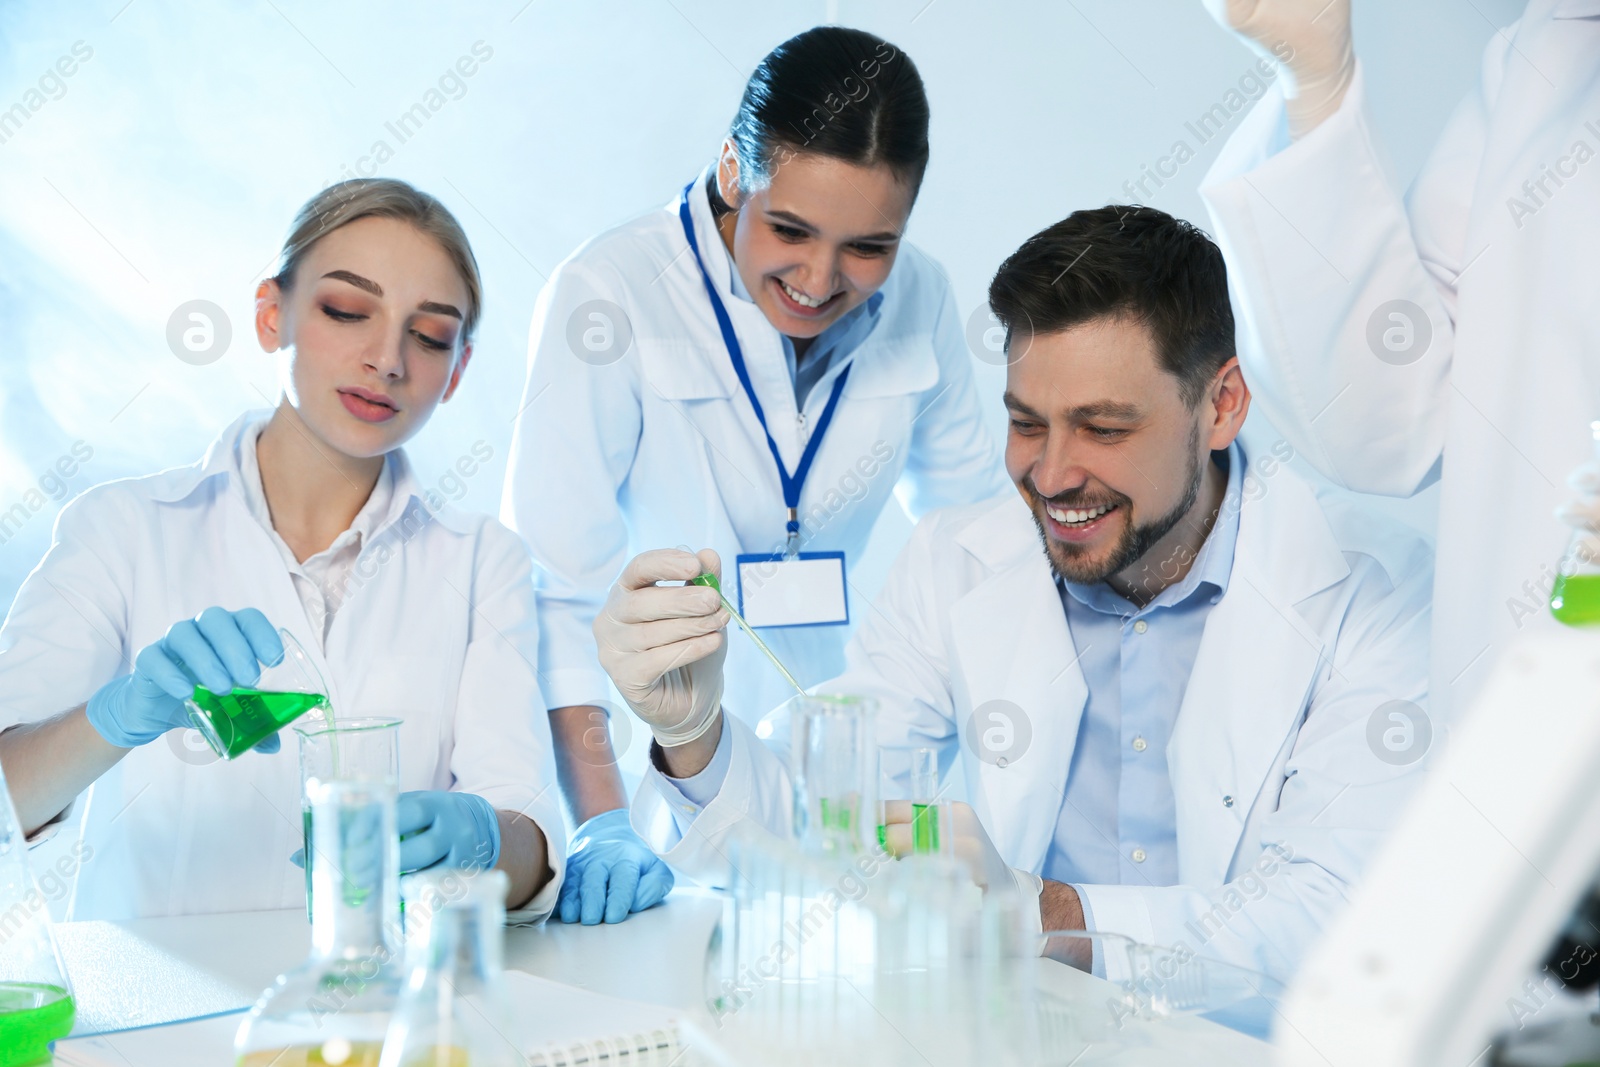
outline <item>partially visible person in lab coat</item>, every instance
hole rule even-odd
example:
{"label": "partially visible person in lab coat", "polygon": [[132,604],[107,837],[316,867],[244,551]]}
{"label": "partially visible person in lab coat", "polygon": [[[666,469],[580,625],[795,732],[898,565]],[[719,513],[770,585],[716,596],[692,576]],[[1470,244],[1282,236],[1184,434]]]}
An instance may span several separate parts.
{"label": "partially visible person in lab coat", "polygon": [[286,908],[304,903],[304,874],[290,862],[302,836],[297,755],[274,736],[233,761],[219,762],[188,727],[183,700],[198,682],[216,693],[251,684],[284,654],[277,627],[293,635],[327,682],[336,715],[399,717],[401,868],[496,866],[509,874],[511,921],[538,921],[553,909],[565,858],[549,731],[535,668],[538,650],[531,561],[519,538],[490,517],[458,514],[419,484],[401,448],[461,384],[480,312],[481,282],[466,236],[443,204],[399,181],[360,178],[330,186],[301,208],[275,274],[257,289],[255,327],[263,349],[279,353],[283,393],[275,409],[238,417],[196,464],[97,486],[62,509],[48,553],[22,586],[0,631],[0,757],[26,834],[77,819],[85,848],[70,909],[72,919],[105,919]]}
{"label": "partially visible person in lab coat", "polygon": [[[754,71],[715,160],[658,209],[588,241],[557,268],[540,294],[532,323],[527,385],[515,431],[501,515],[529,543],[538,565],[541,657],[561,779],[577,829],[559,915],[565,921],[617,921],[657,899],[634,889],[635,864],[650,870],[656,859],[628,826],[625,795],[606,730],[612,689],[596,659],[591,623],[626,560],[644,548],[685,543],[712,546],[728,561],[725,590],[804,686],[839,673],[850,620],[862,611],[846,581],[892,491],[911,515],[992,496],[1006,485],[997,447],[981,421],[964,321],[943,270],[904,237],[929,155],[927,97],[912,59],[889,43],[859,30],[827,25],[806,31],[775,48]],[[783,699],[785,682],[747,641],[729,652],[730,706],[750,715]]]}
{"label": "partially visible person in lab coat", "polygon": [[[1569,531],[1551,513],[1567,494],[1563,481],[1592,454],[1590,422],[1600,417],[1600,322],[1593,310],[1594,249],[1600,245],[1600,79],[1600,0],[1530,0],[1520,21],[1489,38],[1477,87],[1460,103],[1410,190],[1402,197],[1384,172],[1369,123],[1365,80],[1351,43],[1349,0],[1207,0],[1214,14],[1258,47],[1287,55],[1288,78],[1258,103],[1223,149],[1201,188],[1230,267],[1240,320],[1240,357],[1267,414],[1296,450],[1334,482],[1364,492],[1408,497],[1438,480],[1440,487],[1431,692],[1439,714],[1461,709],[1482,684],[1501,649],[1519,632],[1553,624],[1547,605]],[[1600,526],[1592,471],[1567,519],[1577,526]]]}
{"label": "partially visible person in lab coat", "polygon": [[[960,764],[972,806],[955,806],[956,849],[982,885],[1021,888],[1037,930],[1094,929],[1201,954],[1285,978],[1343,900],[1419,776],[1421,748],[1393,742],[1425,712],[1431,556],[1419,534],[1338,501],[1324,503],[1270,452],[1254,455],[1236,439],[1251,402],[1237,359],[1222,253],[1199,231],[1152,208],[1110,207],[1077,213],[1031,238],[999,268],[989,302],[1008,332],[1006,464],[1016,489],[993,501],[938,511],[923,519],[849,646],[847,670],[820,691],[876,697],[879,745],[935,747],[944,775]],[[675,867],[713,883],[727,876],[723,837],[745,819],[785,834],[793,810],[785,760],[758,740],[722,683],[726,616],[707,589],[656,585],[718,566],[716,554],[664,550],[639,555],[624,572],[596,626],[602,660],[627,701],[654,729],[653,768],[635,798],[635,820]],[[1092,958],[1081,939],[1056,951],[1119,980],[1120,960]],[[888,811],[890,848],[909,848],[909,803]]]}

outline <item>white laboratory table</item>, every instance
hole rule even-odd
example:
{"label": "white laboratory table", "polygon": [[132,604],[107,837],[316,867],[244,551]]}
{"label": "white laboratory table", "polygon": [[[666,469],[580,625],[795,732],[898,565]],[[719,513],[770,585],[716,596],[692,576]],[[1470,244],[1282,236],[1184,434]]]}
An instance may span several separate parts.
{"label": "white laboratory table", "polygon": [[[65,923],[54,928],[79,1001],[79,1032],[130,1029],[177,1019],[244,1009],[281,972],[301,963],[309,950],[309,929],[302,911],[280,911],[137,920],[117,923]],[[660,906],[612,927],[555,924],[507,930],[506,966],[596,992],[679,1009],[715,1034],[702,997],[706,947],[722,909],[718,897],[704,890],[679,888]],[[1051,961],[1040,961],[1039,985],[1083,1010],[1083,1047],[1061,1058],[1060,1063],[1182,1063],[1186,1067],[1269,1065],[1273,1056],[1268,1044],[1196,1017],[1133,1023],[1113,1032],[1102,1024],[1113,987],[1099,979]],[[148,1067],[123,1056],[129,1067]]]}

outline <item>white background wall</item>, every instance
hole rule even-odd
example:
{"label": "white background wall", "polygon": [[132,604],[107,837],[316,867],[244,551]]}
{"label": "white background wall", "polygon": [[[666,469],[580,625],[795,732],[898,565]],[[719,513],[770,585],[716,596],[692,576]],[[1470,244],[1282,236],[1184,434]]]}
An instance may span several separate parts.
{"label": "white background wall", "polygon": [[[436,485],[476,440],[488,442],[495,458],[461,489],[465,506],[495,510],[523,373],[528,316],[544,276],[584,238],[666,200],[712,156],[753,64],[779,40],[820,21],[857,25],[889,38],[915,58],[932,96],[934,154],[909,235],[947,267],[964,310],[977,309],[994,268],[1024,237],[1076,208],[1127,199],[1121,185],[1185,138],[1199,154],[1148,202],[1205,225],[1196,187],[1222,139],[1198,147],[1183,126],[1235,88],[1255,57],[1211,21],[1197,0],[857,0],[781,4],[680,0],[328,3],[306,0],[186,4],[141,0],[64,4],[12,1],[0,10],[0,112],[18,102],[77,41],[93,53],[0,147],[0,515],[0,606],[44,551],[61,496],[99,481],[189,462],[243,408],[276,398],[276,365],[257,348],[250,322],[254,286],[269,269],[297,205],[386,140],[395,155],[380,170],[440,195],[467,227],[487,278],[487,312],[464,388],[410,449],[423,480]],[[1367,66],[1376,127],[1400,183],[1415,171],[1453,104],[1473,83],[1483,42],[1519,13],[1519,0],[1356,0],[1357,47]],[[198,368],[173,357],[164,335],[175,307],[197,297],[216,302],[232,320],[232,345],[220,361]],[[400,145],[383,125],[416,103],[479,40],[494,53],[412,140]],[[909,526],[899,513],[885,517],[861,580],[872,589]],[[65,487],[40,477],[80,440],[93,454]],[[979,363],[979,379],[999,434],[1001,371]],[[1432,524],[1426,497],[1403,511],[1425,529]]]}

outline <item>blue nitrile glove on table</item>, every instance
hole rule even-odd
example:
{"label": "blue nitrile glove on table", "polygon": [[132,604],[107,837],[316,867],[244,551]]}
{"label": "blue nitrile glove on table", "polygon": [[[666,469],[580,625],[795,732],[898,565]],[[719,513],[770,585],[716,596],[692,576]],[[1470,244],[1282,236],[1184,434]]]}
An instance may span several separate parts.
{"label": "blue nitrile glove on table", "polygon": [[495,810],[487,800],[475,794],[450,791],[413,791],[400,794],[397,806],[397,826],[400,837],[400,870],[405,874],[440,865],[450,868],[490,869],[498,862],[501,845],[500,829]]}
{"label": "blue nitrile glove on table", "polygon": [[568,855],[567,866],[558,899],[558,911],[561,921],[568,923],[581,921],[585,925],[623,922],[630,913],[646,909],[662,902],[675,883],[671,870],[632,829],[628,809],[617,809],[594,816],[576,829]]}
{"label": "blue nitrile glove on table", "polygon": [[[196,683],[218,694],[253,685],[260,677],[260,664],[277,665],[285,653],[275,628],[258,609],[249,608],[234,612],[212,606],[193,619],[174,624],[164,637],[137,653],[133,672],[106,684],[89,699],[86,709],[89,722],[106,741],[120,748],[136,748],[190,722],[184,702],[192,697]],[[256,750],[269,753],[278,751],[281,745],[276,733],[256,745]]]}

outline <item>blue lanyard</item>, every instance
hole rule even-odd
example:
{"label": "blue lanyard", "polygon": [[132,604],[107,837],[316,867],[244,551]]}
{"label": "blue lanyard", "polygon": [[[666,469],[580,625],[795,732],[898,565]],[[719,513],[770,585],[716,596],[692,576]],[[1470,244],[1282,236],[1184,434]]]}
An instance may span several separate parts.
{"label": "blue lanyard", "polygon": [[734,370],[747,396],[765,435],[767,444],[777,466],[787,511],[788,554],[792,556],[797,549],[799,534],[798,510],[802,488],[823,437],[830,424],[851,368],[847,367],[839,374],[793,476],[787,469],[771,434],[761,405],[753,388],[740,345],[726,310],[709,276],[699,250],[690,213],[689,197],[694,185],[693,180],[685,188],[679,211],[684,232],[690,249],[693,253]]}

